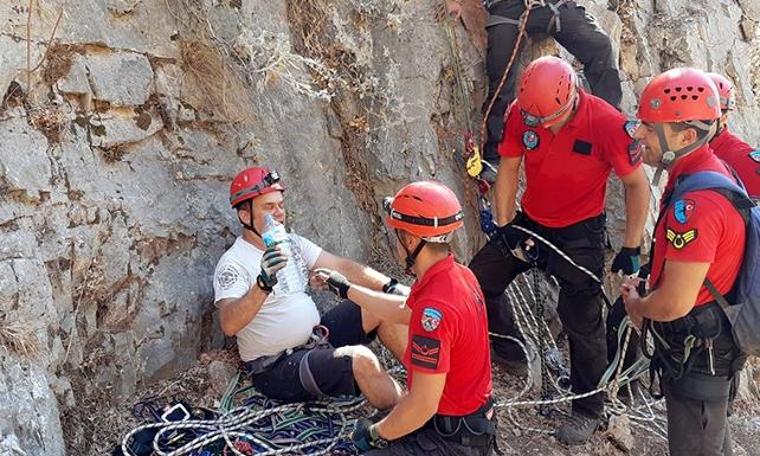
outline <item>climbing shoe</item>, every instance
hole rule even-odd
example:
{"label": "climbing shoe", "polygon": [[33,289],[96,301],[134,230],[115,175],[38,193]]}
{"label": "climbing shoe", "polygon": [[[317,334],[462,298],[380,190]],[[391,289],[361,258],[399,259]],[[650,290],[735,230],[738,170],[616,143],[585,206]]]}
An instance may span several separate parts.
{"label": "climbing shoe", "polygon": [[562,425],[555,433],[555,437],[562,443],[566,445],[580,445],[586,443],[600,426],[601,422],[601,418],[595,418],[577,414],[571,414]]}

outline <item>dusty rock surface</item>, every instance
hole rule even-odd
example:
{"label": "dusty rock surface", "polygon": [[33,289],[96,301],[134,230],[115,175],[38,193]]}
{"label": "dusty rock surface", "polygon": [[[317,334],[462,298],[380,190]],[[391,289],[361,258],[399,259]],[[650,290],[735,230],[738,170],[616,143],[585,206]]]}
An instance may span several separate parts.
{"label": "dusty rock surface", "polygon": [[[7,352],[0,360],[0,420],[0,454],[35,455],[94,454],[92,409],[113,406],[194,364],[202,352],[224,343],[214,319],[210,276],[217,259],[238,233],[238,225],[227,204],[228,181],[243,167],[259,163],[276,167],[292,188],[287,194],[290,226],[336,253],[376,263],[384,257],[386,240],[378,213],[379,200],[412,179],[435,177],[449,184],[472,209],[454,244],[458,256],[466,261],[482,242],[474,210],[475,187],[464,176],[461,164],[461,131],[476,127],[483,96],[483,17],[477,1],[469,0],[462,23],[437,22],[438,0],[97,0],[32,2],[8,0],[0,4],[0,327],[24,328],[19,337],[38,349],[33,359]],[[760,0],[583,0],[614,39],[624,77],[626,111],[633,113],[636,94],[651,76],[675,65],[693,65],[727,74],[737,82],[738,106],[730,127],[753,144],[760,144],[760,37]],[[623,225],[620,188],[613,185],[609,207],[610,230],[618,237]],[[541,52],[563,52],[548,41],[532,43],[524,60]],[[743,390],[750,396],[758,394],[756,369]]]}

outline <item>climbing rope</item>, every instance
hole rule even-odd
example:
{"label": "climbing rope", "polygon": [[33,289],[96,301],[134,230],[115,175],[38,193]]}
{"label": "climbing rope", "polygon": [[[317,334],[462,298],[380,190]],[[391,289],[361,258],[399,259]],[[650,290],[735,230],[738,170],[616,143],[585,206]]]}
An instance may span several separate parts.
{"label": "climbing rope", "polygon": [[[259,455],[273,456],[298,453],[314,455],[354,455],[355,451],[349,437],[355,420],[348,416],[365,406],[365,400],[360,398],[344,401],[319,402],[277,405],[262,396],[255,395],[245,401],[244,405],[227,410],[214,419],[186,419],[182,421],[166,421],[144,424],[133,429],[122,439],[121,448],[124,455],[134,456],[131,445],[137,434],[146,431],[155,431],[152,441],[153,454],[157,456],[192,455],[196,456],[233,454],[239,456]],[[227,391],[221,402],[231,403]],[[239,379],[237,375],[230,384],[233,388]],[[248,387],[236,392],[235,394],[247,391]]]}

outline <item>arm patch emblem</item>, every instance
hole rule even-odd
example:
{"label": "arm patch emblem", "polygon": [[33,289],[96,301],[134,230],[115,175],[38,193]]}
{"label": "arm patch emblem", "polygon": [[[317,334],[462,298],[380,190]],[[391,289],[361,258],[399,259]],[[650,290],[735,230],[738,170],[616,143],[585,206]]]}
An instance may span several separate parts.
{"label": "arm patch emblem", "polygon": [[687,231],[683,233],[678,233],[669,228],[666,231],[666,236],[668,240],[674,248],[679,250],[682,249],[697,238],[698,234],[697,229],[692,229]]}
{"label": "arm patch emblem", "polygon": [[411,342],[411,363],[416,366],[431,369],[437,369],[440,357],[440,341],[437,339],[414,335]]}

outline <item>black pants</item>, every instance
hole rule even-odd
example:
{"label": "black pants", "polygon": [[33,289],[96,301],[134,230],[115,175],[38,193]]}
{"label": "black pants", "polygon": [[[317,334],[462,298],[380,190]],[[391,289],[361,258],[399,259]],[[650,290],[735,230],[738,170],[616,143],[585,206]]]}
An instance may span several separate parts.
{"label": "black pants", "polygon": [[[352,366],[352,359],[348,356],[335,356],[335,348],[350,345],[369,344],[376,336],[375,332],[365,335],[362,324],[360,307],[350,301],[345,300],[323,315],[320,323],[328,328],[330,346],[310,349],[296,349],[292,353],[284,355],[265,372],[252,376],[252,381],[257,390],[269,398],[286,402],[300,402],[319,399],[322,394],[335,397],[344,396],[353,396],[360,393],[355,381]],[[305,366],[301,363],[307,363],[311,381],[304,378]],[[318,388],[318,392],[312,391]]]}
{"label": "black pants", "polygon": [[391,443],[387,448],[372,450],[364,454],[371,456],[487,456],[493,453],[492,448],[487,449],[469,446],[451,442],[440,435],[435,430],[429,429],[422,429],[413,433],[403,437]]}
{"label": "black pants", "polygon": [[[618,350],[618,331],[623,320],[627,315],[622,297],[618,297],[607,314],[606,327],[608,363],[612,362]],[[640,350],[640,338],[636,332],[632,331],[630,336],[626,353],[623,356],[623,370],[631,366],[642,356]],[[623,339],[620,343],[624,343]]]}
{"label": "black pants", "polygon": [[[676,456],[715,456],[732,455],[731,441],[727,423],[727,416],[731,385],[735,376],[743,365],[746,359],[733,341],[728,321],[716,303],[692,310],[687,316],[669,323],[654,323],[653,328],[668,344],[669,350],[655,338],[655,356],[652,362],[653,369],[660,375],[663,393],[666,399],[668,420],[668,437],[670,454]],[[678,360],[684,360],[685,351],[683,342],[689,333],[699,339],[685,360],[687,368],[683,371],[675,368]],[[701,338],[708,335],[713,336],[712,363],[709,362],[710,354]]]}
{"label": "black pants", "polygon": [[369,451],[366,455],[377,456],[403,456],[407,455],[430,456],[488,456],[493,454],[495,448],[496,428],[495,417],[492,421],[482,416],[466,418],[467,425],[460,421],[452,430],[443,425],[437,426],[431,424],[438,419],[433,417],[430,422],[420,429],[390,443],[387,448]]}
{"label": "black pants", "polygon": [[727,400],[719,401],[708,401],[683,398],[673,394],[666,388],[665,393],[668,424],[668,441],[670,456],[729,456],[733,454],[729,428],[727,424]]}
{"label": "black pants", "polygon": [[[622,97],[620,80],[610,38],[598,25],[594,17],[587,13],[583,7],[571,2],[559,7],[560,17],[560,29],[553,27],[548,32],[584,65],[584,74],[594,94],[604,99],[614,106],[619,107]],[[489,80],[489,93],[485,107],[490,103],[512,53],[517,39],[518,26],[513,24],[496,24],[487,27],[488,43],[486,69]],[[497,147],[503,132],[505,110],[514,98],[516,74],[514,63],[502,90],[499,94],[487,120],[488,135],[484,153],[485,158],[493,160],[498,158]],[[554,14],[549,7],[541,7],[531,11],[526,30],[529,36],[541,33],[546,33]],[[523,0],[504,0],[492,6],[489,11],[491,15],[517,20],[524,10]],[[521,48],[525,45],[523,39]]]}
{"label": "black pants", "polygon": [[[605,331],[602,309],[601,285],[573,267],[565,260],[536,241],[539,250],[538,266],[557,278],[561,286],[558,304],[558,313],[568,335],[570,346],[571,382],[574,393],[584,393],[595,389],[607,365]],[[476,254],[469,266],[478,279],[486,299],[490,331],[500,334],[518,336],[511,308],[505,300],[504,291],[511,281],[519,274],[530,269],[531,265],[517,259],[506,250],[498,239],[494,238]],[[517,224],[532,230],[556,245],[578,264],[587,268],[600,278],[604,265],[604,251],[606,242],[604,214],[564,228],[554,229],[544,227],[519,213],[515,220]],[[573,401],[573,411],[592,417],[602,417],[604,395],[600,394]],[[509,359],[515,359],[515,354],[519,348],[513,343],[500,339],[494,339],[491,344],[496,354]]]}

